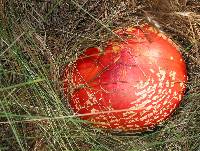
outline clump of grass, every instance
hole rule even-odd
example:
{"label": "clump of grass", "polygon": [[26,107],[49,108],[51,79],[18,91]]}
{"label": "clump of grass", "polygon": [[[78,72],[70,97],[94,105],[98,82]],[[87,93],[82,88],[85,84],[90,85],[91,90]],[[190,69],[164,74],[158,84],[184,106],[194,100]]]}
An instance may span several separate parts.
{"label": "clump of grass", "polygon": [[[174,1],[170,0],[163,1],[159,0],[154,1],[148,0],[136,1],[138,0],[126,1],[93,1],[89,0],[85,1],[77,0],[64,1],[60,0],[52,1],[31,1],[5,0],[0,3],[0,12],[1,16],[0,25],[0,62],[0,94],[1,98],[0,105],[0,150],[96,150],[185,150],[198,150],[200,139],[200,109],[199,105],[200,95],[200,64],[199,59],[200,45],[200,22],[200,3],[194,0],[189,1],[185,0]],[[69,107],[66,99],[63,94],[62,83],[63,70],[67,64],[73,62],[87,47],[96,46],[101,47],[113,34],[112,30],[121,27],[129,25],[135,25],[147,22],[164,32],[179,44],[187,64],[189,80],[186,95],[182,103],[173,116],[154,131],[137,135],[133,134],[127,135],[114,135],[91,127],[84,124],[85,122],[74,116]]]}

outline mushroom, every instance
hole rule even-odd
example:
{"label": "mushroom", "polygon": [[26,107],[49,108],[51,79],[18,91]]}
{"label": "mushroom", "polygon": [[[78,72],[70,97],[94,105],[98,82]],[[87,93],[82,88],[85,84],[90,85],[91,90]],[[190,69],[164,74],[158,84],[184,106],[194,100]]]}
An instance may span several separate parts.
{"label": "mushroom", "polygon": [[178,46],[163,34],[159,32],[152,27],[146,24],[144,25],[119,29],[114,32],[123,40],[110,40],[105,47],[104,52],[102,52],[97,48],[88,48],[77,60],[72,66],[66,68],[66,78],[64,84],[65,92],[69,99],[69,103],[74,112],[82,119],[92,122],[93,126],[107,130],[120,131],[143,131],[151,129],[167,119],[179,105],[185,92],[187,78],[186,67],[185,63],[179,51]]}

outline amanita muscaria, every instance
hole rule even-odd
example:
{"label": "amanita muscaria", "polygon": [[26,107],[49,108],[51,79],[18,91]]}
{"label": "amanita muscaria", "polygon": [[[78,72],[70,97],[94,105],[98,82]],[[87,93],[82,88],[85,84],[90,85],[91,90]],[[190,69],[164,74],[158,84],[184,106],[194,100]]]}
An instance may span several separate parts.
{"label": "amanita muscaria", "polygon": [[94,126],[110,130],[129,131],[142,131],[150,129],[167,119],[178,106],[184,94],[185,88],[185,84],[187,80],[186,67],[185,63],[176,45],[162,33],[160,33],[152,27],[146,24],[141,26],[124,28],[114,31],[122,40],[110,40],[102,53],[98,48],[88,48],[77,60],[73,65],[66,68],[66,78],[64,84],[65,92],[68,96],[70,105],[74,112],[83,119],[92,122]]}

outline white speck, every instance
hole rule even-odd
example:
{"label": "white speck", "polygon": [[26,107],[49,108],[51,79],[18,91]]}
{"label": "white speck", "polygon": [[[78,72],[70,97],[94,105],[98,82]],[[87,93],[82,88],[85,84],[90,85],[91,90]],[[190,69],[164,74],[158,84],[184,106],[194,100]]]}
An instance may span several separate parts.
{"label": "white speck", "polygon": [[153,113],[151,113],[147,115],[149,116],[147,117],[152,117],[153,115]]}
{"label": "white speck", "polygon": [[158,119],[159,117],[160,116],[155,116],[154,119]]}
{"label": "white speck", "polygon": [[129,128],[133,127],[133,125],[127,125],[128,129]]}
{"label": "white speck", "polygon": [[159,80],[159,81],[163,81],[165,79],[166,71],[161,69],[159,66],[159,71],[156,75],[158,76]]}
{"label": "white speck", "polygon": [[153,111],[154,115],[155,114],[158,112],[155,108]]}
{"label": "white speck", "polygon": [[178,93],[176,91],[175,93],[174,91],[173,96],[176,97]]}
{"label": "white speck", "polygon": [[152,105],[151,105],[147,107],[146,110],[150,110],[152,107]]}
{"label": "white speck", "polygon": [[168,101],[166,101],[168,100],[164,101],[163,105],[166,105]]}
{"label": "white speck", "polygon": [[151,98],[155,93],[156,92],[155,89],[153,89],[149,92],[151,92],[148,96],[148,98]]}
{"label": "white speck", "polygon": [[153,73],[156,72],[152,69],[149,70]]}
{"label": "white speck", "polygon": [[143,101],[141,105],[144,106],[152,101],[148,99],[144,101],[144,103]]}
{"label": "white speck", "polygon": [[179,95],[179,100],[181,100],[182,99],[182,95],[180,93]]}
{"label": "white speck", "polygon": [[164,120],[166,118],[161,118],[156,122],[160,122]]}
{"label": "white speck", "polygon": [[172,55],[170,58],[170,60],[173,60],[174,59]]}
{"label": "white speck", "polygon": [[[133,111],[129,110],[131,111],[123,112],[123,116],[135,116],[137,113]],[[129,109],[130,109],[130,108],[129,107]]]}
{"label": "white speck", "polygon": [[158,92],[158,94],[161,94],[162,93],[162,89],[159,89]]}
{"label": "white speck", "polygon": [[147,90],[148,92],[149,94],[149,92],[152,88],[152,86],[148,86]]}
{"label": "white speck", "polygon": [[164,89],[162,92],[163,96],[165,93],[166,95],[167,89]]}
{"label": "white speck", "polygon": [[141,96],[142,94],[146,94],[147,90],[145,89],[139,92],[136,92],[135,95],[137,96]]}
{"label": "white speck", "polygon": [[95,113],[99,111],[93,108],[92,110],[91,108],[91,113]]}
{"label": "white speck", "polygon": [[113,119],[109,122],[112,123],[118,123],[119,121],[119,119]]}
{"label": "white speck", "polygon": [[157,109],[159,109],[161,105],[162,104],[158,104],[158,105],[154,107]]}
{"label": "white speck", "polygon": [[149,78],[145,81],[140,81],[135,87],[138,89],[142,89],[146,87],[148,84],[149,86],[150,78]]}
{"label": "white speck", "polygon": [[172,80],[175,80],[176,72],[174,71],[170,71],[169,76],[170,76]]}
{"label": "white speck", "polygon": [[146,120],[144,124],[145,125],[149,125],[150,124],[150,120]]}
{"label": "white speck", "polygon": [[160,81],[158,87],[162,88],[163,87],[163,83],[161,82]]}
{"label": "white speck", "polygon": [[184,88],[184,83],[182,82],[180,82],[180,87]]}
{"label": "white speck", "polygon": [[161,95],[162,97],[161,96],[160,101],[161,101],[167,96],[165,95]]}
{"label": "white speck", "polygon": [[141,127],[139,125],[135,124],[135,127]]}
{"label": "white speck", "polygon": [[88,100],[85,102],[87,106],[89,106],[93,104],[90,100]]}
{"label": "white speck", "polygon": [[175,82],[171,82],[171,87],[174,87]]}
{"label": "white speck", "polygon": [[166,83],[166,87],[169,87],[169,81],[167,79]]}
{"label": "white speck", "polygon": [[143,100],[142,96],[141,98],[140,96],[139,98],[132,102],[130,103],[132,104],[141,102],[141,100]]}
{"label": "white speck", "polygon": [[170,113],[175,109],[172,109],[174,108],[170,109]]}
{"label": "white speck", "polygon": [[175,109],[177,105],[178,104],[174,104],[173,109]]}
{"label": "white speck", "polygon": [[141,118],[139,119],[142,121],[146,119],[147,119],[147,115],[146,115]]}
{"label": "white speck", "polygon": [[152,100],[156,100],[160,97],[157,95],[153,97]]}

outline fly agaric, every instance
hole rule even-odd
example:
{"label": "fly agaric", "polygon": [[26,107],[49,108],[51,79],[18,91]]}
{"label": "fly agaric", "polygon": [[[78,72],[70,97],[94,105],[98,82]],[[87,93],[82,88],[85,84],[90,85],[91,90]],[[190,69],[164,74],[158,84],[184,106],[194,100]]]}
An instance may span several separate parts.
{"label": "fly agaric", "polygon": [[81,117],[81,119],[92,122],[95,127],[117,131],[143,131],[151,129],[169,117],[179,104],[184,94],[185,88],[185,84],[187,80],[186,67],[185,63],[176,45],[168,38],[164,34],[159,32],[149,25],[145,24],[145,25],[120,29],[114,32],[122,40],[110,40],[102,53],[98,48],[88,48],[77,60],[73,65],[66,68],[66,78],[64,84],[65,91],[70,101],[69,103],[76,115]]}

